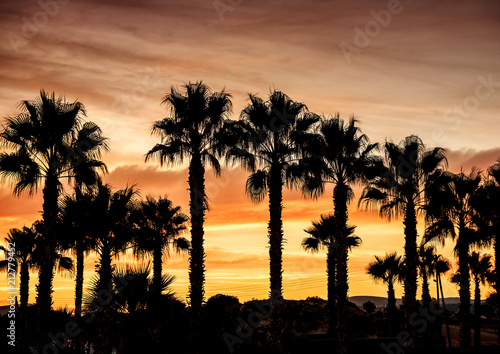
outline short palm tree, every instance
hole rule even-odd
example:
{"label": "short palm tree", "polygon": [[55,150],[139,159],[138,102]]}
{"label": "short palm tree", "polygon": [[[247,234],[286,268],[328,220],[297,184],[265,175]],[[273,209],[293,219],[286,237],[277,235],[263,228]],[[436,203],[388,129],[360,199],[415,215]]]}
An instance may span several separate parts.
{"label": "short palm tree", "polygon": [[212,92],[208,86],[201,82],[189,83],[184,86],[185,93],[179,92],[174,86],[162,101],[171,109],[171,116],[154,123],[152,133],[161,138],[161,143],[155,145],[146,155],[146,161],[152,158],[158,159],[161,166],[181,164],[187,160],[189,164],[189,175],[188,179],[190,198],[191,243],[189,276],[190,280],[190,291],[189,296],[191,307],[197,312],[201,311],[204,295],[205,268],[204,263],[205,254],[204,249],[204,221],[208,204],[205,186],[205,165],[211,166],[216,176],[221,176],[221,166],[218,159],[228,148],[227,122],[232,106],[229,94],[224,91],[218,92]]}
{"label": "short palm tree", "polygon": [[73,195],[66,195],[61,199],[60,206],[60,217],[62,228],[61,228],[63,235],[62,240],[65,244],[65,248],[72,250],[76,255],[76,269],[75,292],[75,318],[81,317],[82,311],[82,301],[83,291],[84,271],[85,255],[96,248],[95,240],[91,235],[91,231],[90,227],[94,221],[91,214],[94,194],[94,190],[84,188],[81,186],[75,186]]}
{"label": "short palm tree", "polygon": [[[396,312],[396,301],[394,288],[394,284],[399,281],[403,280],[402,277],[403,261],[400,255],[399,257],[395,251],[382,257],[375,256],[375,260],[368,265],[367,272],[375,281],[381,281],[387,284],[388,288],[388,305],[387,307],[389,320],[392,325],[396,322],[395,316]],[[391,331],[395,331],[393,327]]]}
{"label": "short palm tree", "polygon": [[269,221],[268,225],[269,237],[270,277],[270,292],[271,298],[282,298],[282,272],[283,228],[282,214],[283,204],[283,186],[291,187],[298,184],[301,173],[300,168],[300,160],[309,142],[315,135],[312,131],[312,127],[319,119],[315,114],[307,112],[306,106],[302,103],[294,101],[281,91],[272,91],[266,101],[254,95],[249,95],[250,103],[241,113],[241,119],[239,123],[242,138],[239,145],[228,151],[228,160],[240,163],[251,172],[246,183],[246,192],[253,202],[261,202],[267,194],[269,198]]}
{"label": "short palm tree", "polygon": [[491,260],[492,256],[487,254],[481,255],[477,252],[473,252],[470,254],[469,265],[471,274],[475,285],[474,300],[474,347],[480,347],[481,343],[481,316],[480,312],[481,304],[480,284],[485,285],[486,281],[491,275],[492,267]]}
{"label": "short palm tree", "polygon": [[417,276],[418,270],[417,233],[417,218],[419,211],[423,210],[426,200],[426,194],[425,187],[428,180],[436,177],[446,165],[447,161],[443,149],[437,148],[426,150],[422,140],[414,134],[407,137],[398,144],[387,141],[384,145],[385,162],[364,190],[360,202],[364,201],[367,205],[376,204],[380,206],[380,215],[390,220],[396,217],[403,216],[405,240],[405,257],[407,273],[404,282],[404,298],[406,315],[410,316],[416,309]]}
{"label": "short palm tree", "polygon": [[435,270],[436,250],[435,246],[422,244],[418,249],[419,261],[419,272],[422,279],[422,303],[424,308],[428,308],[431,302],[431,298],[429,286],[429,279],[435,274]]}
{"label": "short palm tree", "polygon": [[[339,295],[337,292],[337,260],[340,244],[336,238],[339,234],[337,231],[339,226],[334,215],[321,215],[321,220],[312,222],[312,226],[304,230],[309,236],[303,239],[302,244],[303,248],[307,251],[314,253],[318,252],[321,248],[326,248],[327,252],[328,297],[329,319],[329,325],[328,329],[329,333],[334,333],[334,329],[338,325],[337,308],[335,304]],[[361,243],[361,239],[353,234],[355,226],[347,225],[347,229],[343,231],[347,236],[347,240],[348,248],[351,249],[355,247],[359,247]]]}
{"label": "short palm tree", "polygon": [[[26,311],[29,301],[29,293],[30,269],[36,268],[36,262],[33,256],[36,244],[36,238],[38,235],[34,225],[29,228],[25,226],[21,229],[16,228],[10,229],[5,241],[8,245],[14,245],[11,247],[9,246],[5,247],[0,245],[0,250],[4,252],[5,256],[5,260],[0,261],[0,270],[16,274],[19,269],[20,273],[20,284],[19,288],[20,296],[19,312],[23,315]],[[10,257],[9,252],[13,248],[14,255],[11,263],[8,261]],[[8,268],[10,263],[13,267]]]}
{"label": "short palm tree", "polygon": [[456,241],[455,253],[458,257],[459,290],[460,302],[459,314],[460,326],[460,344],[462,349],[467,350],[471,347],[470,300],[469,251],[471,243],[475,242],[477,226],[475,222],[477,213],[478,195],[482,178],[480,172],[473,168],[469,174],[461,173],[456,174],[445,172],[428,186],[428,203],[426,207],[427,217],[430,223],[426,231],[426,238],[438,240],[444,243],[445,238],[450,237]]}
{"label": "short palm tree", "polygon": [[90,217],[92,221],[89,227],[89,233],[93,239],[92,242],[95,246],[94,250],[98,255],[99,290],[109,289],[112,279],[113,268],[112,259],[117,257],[129,247],[133,237],[132,223],[130,219],[130,213],[136,208],[138,192],[135,186],[128,186],[122,189],[113,192],[110,185],[99,182],[90,203]]}
{"label": "short palm tree", "polygon": [[63,188],[62,179],[87,184],[94,184],[97,178],[97,170],[106,171],[106,166],[100,159],[100,152],[107,149],[106,139],[102,137],[100,128],[92,122],[84,122],[82,118],[86,114],[83,105],[76,101],[72,103],[66,102],[62,97],[56,98],[55,93],[49,94],[42,90],[37,100],[20,102],[21,113],[7,120],[0,135],[0,139],[8,151],[0,154],[0,174],[3,178],[12,180],[14,186],[13,191],[15,195],[35,193],[39,185],[43,183],[43,218],[44,232],[43,254],[39,267],[39,284],[37,290],[37,306],[41,312],[50,311],[52,303],[52,286],[56,244],[55,231],[58,213],[58,198]]}
{"label": "short palm tree", "polygon": [[163,257],[169,255],[171,248],[178,252],[188,252],[190,245],[189,241],[180,235],[186,228],[185,224],[188,220],[187,216],[181,212],[180,206],[176,206],[167,198],[155,198],[149,195],[146,199],[140,202],[137,209],[133,213],[132,220],[136,229],[136,233],[134,243],[134,250],[137,256],[149,255],[153,255],[153,290],[155,301],[155,305],[158,305],[161,298],[162,282],[162,263]]}

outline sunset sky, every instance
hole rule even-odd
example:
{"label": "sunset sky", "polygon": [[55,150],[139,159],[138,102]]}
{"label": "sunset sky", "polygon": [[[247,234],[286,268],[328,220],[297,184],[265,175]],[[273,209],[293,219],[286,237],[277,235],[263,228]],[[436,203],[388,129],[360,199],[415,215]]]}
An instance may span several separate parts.
{"label": "sunset sky", "polygon": [[[187,172],[184,166],[166,169],[154,162],[144,163],[144,154],[159,140],[150,135],[152,123],[168,114],[160,102],[170,87],[201,80],[217,91],[225,87],[233,96],[233,119],[248,103],[248,92],[265,98],[271,89],[282,90],[292,98],[305,103],[310,111],[326,115],[338,112],[345,118],[355,114],[371,141],[400,140],[411,134],[418,134],[428,147],[440,146],[446,149],[451,171],[469,170],[473,165],[485,169],[500,157],[500,1],[420,0],[385,1],[213,0],[98,1],[66,0],[3,0],[0,4],[0,117],[16,115],[20,100],[36,98],[42,88],[85,105],[88,118],[98,124],[109,139],[111,150],[103,158],[111,172],[103,178],[118,189],[135,182],[143,194],[166,195],[188,212]],[[241,300],[264,297],[268,294],[267,201],[255,205],[243,194],[247,173],[239,168],[225,168],[222,178],[214,179],[211,171],[207,171],[208,191],[211,209],[206,219],[206,298],[221,292],[237,296]],[[284,198],[284,294],[286,298],[326,297],[326,253],[312,255],[304,252],[300,244],[311,221],[332,210],[332,186],[318,201],[304,199],[297,191],[286,191]],[[362,247],[353,251],[349,263],[350,295],[386,296],[386,286],[374,283],[366,274],[366,266],[375,256],[394,251],[403,254],[403,227],[401,219],[389,222],[357,208],[358,188],[350,210],[350,223],[357,225],[356,234],[364,240]],[[32,197],[13,197],[9,184],[0,185],[0,238],[11,228],[30,224],[41,217],[41,192]],[[174,287],[179,297],[184,298],[188,288],[188,256],[174,254],[164,263],[164,269],[177,277]],[[73,304],[74,276],[56,276],[54,298],[56,307]],[[86,281],[94,274],[94,255],[86,263]],[[5,277],[0,283],[0,305],[7,299]],[[458,296],[457,287],[446,282],[445,296]],[[448,257],[452,256],[450,246],[439,251]],[[119,259],[120,265],[133,260],[126,256]],[[30,285],[33,290],[37,280],[34,273]],[[402,297],[402,288],[398,286],[396,296]],[[36,300],[32,290],[29,301]],[[423,221],[418,224],[422,235]]]}

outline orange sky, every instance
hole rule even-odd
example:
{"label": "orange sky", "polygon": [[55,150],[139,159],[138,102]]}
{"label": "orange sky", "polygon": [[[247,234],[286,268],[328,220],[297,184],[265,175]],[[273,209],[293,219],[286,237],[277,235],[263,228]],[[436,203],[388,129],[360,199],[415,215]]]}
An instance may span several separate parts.
{"label": "orange sky", "polygon": [[[163,170],[154,163],[143,163],[144,155],[157,141],[149,133],[152,122],[166,116],[160,101],[170,86],[202,79],[216,91],[224,87],[233,95],[235,119],[246,104],[248,91],[266,97],[271,87],[282,90],[294,99],[306,103],[311,111],[327,114],[338,112],[344,117],[354,114],[361,120],[363,130],[372,141],[399,140],[410,134],[418,134],[429,147],[438,145],[447,149],[451,169],[455,171],[475,165],[485,169],[500,156],[498,117],[500,90],[500,4],[495,1],[363,1],[301,1],[297,0],[243,1],[220,17],[211,1],[72,1],[64,2],[24,0],[0,2],[0,116],[16,115],[19,100],[36,98],[41,87],[85,104],[89,120],[96,122],[110,139],[111,152],[103,157],[111,170],[105,180],[118,188],[135,181],[143,194],[167,195],[187,210],[187,175],[185,169]],[[267,293],[268,270],[267,237],[267,203],[254,205],[244,196],[244,183],[247,173],[238,169],[226,169],[222,178],[215,181],[208,173],[208,191],[212,208],[206,221],[207,280],[206,285],[207,297],[220,292],[237,295],[241,300],[264,297]],[[317,201],[305,200],[296,192],[285,192],[284,228],[287,241],[284,251],[285,297],[326,296],[325,253],[309,255],[300,248],[304,228],[332,207],[330,189]],[[351,223],[358,225],[356,232],[363,240],[363,246],[352,253],[350,264],[350,295],[385,295],[386,287],[372,282],[365,274],[366,265],[374,256],[395,250],[402,254],[403,232],[401,219],[388,223],[377,216],[358,211],[354,202],[350,212]],[[40,217],[41,196],[14,198],[8,186],[0,186],[0,235],[5,235],[9,228],[27,225]],[[187,291],[187,256],[174,255],[165,262],[165,269],[177,276],[175,288],[181,298]],[[74,278],[56,276],[55,306],[72,305]],[[367,45],[361,45],[347,60],[341,46],[359,44],[359,31],[370,34]],[[374,18],[388,13],[389,3],[397,5],[386,26],[373,27]],[[90,257],[86,265],[86,280],[93,274],[95,258]],[[455,286],[446,283],[445,296],[458,296]],[[3,280],[0,284],[0,304],[7,297]],[[478,86],[484,80],[493,82],[488,88]],[[442,251],[445,256],[452,256],[448,247]],[[37,282],[34,273],[31,288]]]}

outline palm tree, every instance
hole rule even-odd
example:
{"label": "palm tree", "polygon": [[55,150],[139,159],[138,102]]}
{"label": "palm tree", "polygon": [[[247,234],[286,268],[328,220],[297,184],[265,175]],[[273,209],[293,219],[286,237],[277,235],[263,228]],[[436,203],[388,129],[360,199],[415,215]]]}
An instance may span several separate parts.
{"label": "palm tree", "polygon": [[76,256],[75,304],[75,317],[80,319],[82,311],[82,302],[83,290],[84,272],[85,254],[96,248],[95,239],[92,237],[90,227],[94,221],[91,214],[94,191],[91,189],[85,189],[80,186],[75,186],[73,195],[65,195],[60,202],[60,218],[62,226],[63,240],[67,248],[75,252]]}
{"label": "palm tree", "polygon": [[380,215],[390,220],[396,217],[403,216],[405,240],[405,257],[407,273],[404,282],[404,302],[406,315],[410,316],[416,309],[417,276],[418,268],[417,236],[417,215],[426,203],[425,185],[428,180],[437,176],[447,164],[443,149],[437,148],[426,150],[422,140],[414,135],[407,137],[398,144],[386,141],[384,146],[385,156],[384,166],[380,166],[379,171],[364,190],[360,202],[363,201],[367,204],[380,204]]}
{"label": "palm tree", "polygon": [[162,139],[161,143],[155,145],[146,155],[146,161],[152,158],[158,158],[160,166],[182,164],[185,160],[189,160],[189,175],[188,179],[190,198],[191,234],[190,271],[189,269],[190,287],[189,299],[192,307],[197,313],[201,310],[204,297],[205,268],[204,263],[205,254],[204,249],[204,220],[208,204],[205,186],[205,165],[211,166],[216,176],[221,176],[221,166],[218,159],[227,149],[227,122],[232,106],[230,99],[231,95],[222,90],[221,92],[212,92],[208,86],[201,82],[184,84],[185,94],[178,91],[172,86],[170,93],[165,96],[162,103],[171,108],[171,116],[154,123],[152,133],[158,136]]}
{"label": "palm tree", "polygon": [[481,344],[481,316],[480,311],[481,303],[480,305],[481,299],[480,286],[481,282],[484,286],[491,273],[492,267],[491,260],[492,256],[487,254],[481,255],[477,252],[473,252],[470,254],[469,265],[471,274],[475,285],[474,302],[474,347],[478,348]]}
{"label": "palm tree", "polygon": [[[388,305],[387,307],[389,320],[392,326],[396,321],[395,317],[396,311],[396,300],[395,296],[394,285],[397,281],[401,281],[403,273],[402,271],[403,267],[403,261],[399,255],[395,252],[388,254],[386,253],[385,257],[381,257],[375,256],[375,260],[368,265],[367,272],[376,282],[381,280],[388,285]],[[394,333],[395,326],[391,329]]]}
{"label": "palm tree", "polygon": [[89,228],[89,233],[93,239],[94,246],[99,258],[98,263],[99,285],[99,290],[109,289],[112,281],[112,276],[113,270],[112,259],[119,256],[122,252],[126,250],[132,240],[134,234],[131,226],[130,213],[136,207],[138,191],[134,186],[128,186],[113,193],[110,185],[99,182],[90,203],[90,217],[92,222]]}
{"label": "palm tree", "polygon": [[141,201],[138,208],[134,211],[132,219],[137,230],[134,245],[135,254],[139,256],[148,255],[153,255],[153,289],[155,306],[159,305],[161,297],[162,283],[162,259],[164,255],[169,255],[171,247],[178,252],[188,251],[190,246],[189,241],[183,237],[178,236],[186,229],[185,223],[189,220],[187,216],[181,212],[180,206],[176,206],[167,198],[155,198],[149,195],[145,200]]}
{"label": "palm tree", "polygon": [[419,260],[419,269],[420,275],[422,279],[422,303],[424,308],[428,308],[431,302],[431,298],[429,286],[429,278],[435,274],[435,270],[436,250],[435,246],[429,245],[421,244],[418,250]]}
{"label": "palm tree", "polygon": [[449,327],[448,314],[446,307],[441,278],[441,276],[447,273],[451,269],[451,265],[448,259],[443,256],[444,255],[438,254],[434,254],[434,264],[433,268],[436,279],[437,303],[438,308],[440,308],[439,300],[440,298],[440,292],[443,306],[445,323],[446,327],[448,343],[448,347],[452,347],[451,335]]}
{"label": "palm tree", "polygon": [[[37,231],[35,230],[36,224],[29,228],[25,226],[21,229],[15,228],[10,230],[5,240],[8,245],[13,244],[13,257],[10,256],[11,247],[0,246],[0,250],[4,252],[5,256],[5,260],[0,261],[0,270],[16,274],[19,268],[20,272],[20,284],[19,288],[20,294],[20,302],[19,311],[22,317],[25,313],[29,302],[29,291],[30,269],[35,268],[36,266],[36,262],[33,256],[36,244]],[[13,258],[13,262],[9,262],[9,258]],[[13,268],[9,268],[9,264],[13,264]]]}
{"label": "palm tree", "polygon": [[316,197],[324,193],[326,183],[334,183],[333,194],[333,212],[339,226],[335,229],[340,233],[336,237],[339,247],[337,261],[337,287],[339,323],[339,353],[345,352],[345,334],[343,330],[348,301],[348,270],[347,266],[348,250],[347,235],[340,232],[342,230],[347,230],[348,214],[348,206],[353,197],[352,185],[365,180],[370,168],[380,159],[372,153],[378,148],[378,144],[370,144],[367,136],[363,134],[358,126],[358,121],[352,117],[346,123],[338,114],[328,119],[323,118],[320,123],[319,128],[320,135],[313,155],[306,159],[306,177],[303,189],[305,193]]}
{"label": "palm tree", "polygon": [[[500,199],[500,158],[497,163],[492,166],[488,169],[488,175],[483,184],[479,193],[481,200],[478,204],[481,237],[483,246],[491,246],[494,251],[495,265],[494,280],[493,285],[498,295],[500,288],[500,255],[498,246],[500,243],[500,203],[498,202]],[[500,319],[497,323],[498,342],[500,343]],[[500,304],[498,302],[496,308],[500,308]]]}
{"label": "palm tree", "polygon": [[302,103],[292,100],[282,92],[276,90],[271,92],[267,101],[251,94],[249,95],[250,103],[241,113],[241,119],[239,123],[242,138],[237,146],[228,152],[228,160],[234,162],[239,161],[251,174],[246,181],[246,193],[254,203],[261,202],[268,194],[270,219],[268,224],[269,238],[270,272],[270,299],[282,299],[282,271],[283,225],[282,219],[283,199],[283,186],[291,187],[298,184],[300,175],[300,159],[308,143],[315,135],[311,132],[311,128],[319,119],[315,114],[307,112],[306,106]]}
{"label": "palm tree", "polygon": [[459,290],[460,302],[459,314],[460,324],[460,344],[462,349],[467,350],[471,347],[470,302],[469,249],[476,236],[476,230],[475,217],[478,194],[481,181],[481,174],[478,170],[473,168],[469,174],[461,173],[455,174],[448,172],[443,173],[441,177],[428,184],[428,193],[427,218],[431,222],[426,231],[426,238],[440,241],[444,244],[445,237],[450,237],[456,241],[455,253],[458,257]]}
{"label": "palm tree", "polygon": [[37,307],[42,312],[50,311],[52,303],[52,291],[53,271],[55,264],[55,238],[54,234],[58,211],[58,198],[63,188],[60,180],[65,179],[78,183],[89,184],[95,183],[98,169],[106,172],[106,166],[100,159],[100,152],[107,149],[106,139],[102,137],[100,128],[92,122],[84,122],[82,118],[86,114],[83,105],[79,102],[68,103],[62,97],[56,98],[54,93],[49,94],[42,90],[37,100],[20,102],[21,113],[14,117],[8,118],[0,135],[3,144],[9,152],[0,153],[0,175],[5,179],[9,179],[14,183],[13,194],[18,195],[25,193],[31,195],[35,193],[39,185],[43,183],[43,218],[44,232],[43,255],[40,261],[39,280],[37,291]]}
{"label": "palm tree", "polygon": [[[338,325],[338,321],[335,304],[338,295],[337,290],[337,260],[339,248],[339,243],[336,238],[338,235],[337,229],[339,226],[333,215],[321,215],[321,220],[312,222],[312,226],[304,230],[309,236],[303,239],[302,246],[308,252],[315,253],[323,248],[327,249],[328,300],[329,324],[328,329],[329,333],[334,333],[334,328]],[[347,240],[348,248],[351,249],[355,247],[359,247],[361,243],[361,239],[353,234],[355,227],[348,225],[344,232],[347,236]]]}

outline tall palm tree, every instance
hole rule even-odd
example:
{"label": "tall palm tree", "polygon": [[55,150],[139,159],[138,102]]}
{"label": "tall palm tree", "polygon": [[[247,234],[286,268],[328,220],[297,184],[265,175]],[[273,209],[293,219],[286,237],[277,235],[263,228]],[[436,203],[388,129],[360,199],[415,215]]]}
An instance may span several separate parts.
{"label": "tall palm tree", "polygon": [[35,193],[39,185],[43,183],[43,217],[44,233],[43,256],[40,261],[39,280],[37,291],[37,306],[41,312],[49,311],[52,304],[52,291],[53,271],[55,264],[55,238],[54,234],[58,211],[58,198],[63,188],[60,180],[65,179],[78,183],[93,184],[97,178],[97,170],[106,171],[106,166],[100,159],[101,151],[107,149],[106,139],[102,137],[100,128],[92,122],[84,122],[82,118],[86,114],[83,105],[77,101],[70,103],[61,97],[57,98],[54,93],[49,94],[42,90],[39,99],[20,102],[21,113],[14,117],[8,118],[0,134],[0,138],[7,151],[0,154],[0,174],[3,178],[12,180],[14,186],[13,191],[16,196],[25,193],[31,195]]}
{"label": "tall palm tree", "polygon": [[81,186],[75,186],[73,195],[65,195],[60,202],[60,217],[62,228],[63,237],[61,237],[65,247],[73,251],[76,255],[76,269],[75,292],[75,317],[80,319],[82,312],[82,304],[85,256],[92,250],[96,248],[96,240],[92,237],[90,227],[94,222],[91,212],[93,207],[92,203],[94,196],[94,190],[90,189],[86,189]]}
{"label": "tall palm tree", "polygon": [[269,198],[269,211],[270,217],[268,225],[269,239],[270,273],[270,291],[271,299],[278,299],[282,297],[282,271],[283,229],[282,215],[283,203],[283,186],[291,187],[298,184],[300,175],[300,160],[311,138],[315,136],[311,130],[313,126],[319,119],[315,114],[307,112],[306,106],[302,103],[293,100],[282,92],[276,90],[271,92],[267,101],[251,94],[249,95],[250,103],[241,113],[241,119],[239,123],[242,138],[237,146],[228,151],[228,161],[239,162],[252,173],[246,181],[246,193],[254,203],[261,202],[267,194]]}
{"label": "tall palm tree", "polygon": [[431,302],[431,298],[429,286],[429,278],[433,276],[435,273],[436,250],[435,246],[429,245],[421,244],[418,250],[419,260],[419,272],[422,279],[422,303],[424,308],[428,308]]}
{"label": "tall palm tree", "polygon": [[188,220],[187,216],[181,212],[180,206],[176,206],[166,197],[157,199],[152,196],[147,196],[146,199],[140,202],[138,207],[133,213],[132,219],[137,230],[136,236],[134,242],[134,250],[137,255],[153,255],[153,283],[154,303],[157,307],[161,298],[162,284],[162,262],[163,256],[169,255],[171,248],[178,252],[188,251],[190,246],[189,240],[179,236],[186,228],[185,224]]}
{"label": "tall palm tree", "polygon": [[349,204],[353,198],[352,185],[364,181],[370,170],[380,159],[372,153],[378,148],[378,144],[370,144],[367,136],[361,132],[358,121],[352,117],[346,122],[337,114],[333,117],[322,119],[319,126],[319,138],[313,155],[306,159],[306,178],[303,187],[304,192],[315,197],[324,193],[326,183],[334,184],[333,193],[333,212],[338,224],[336,228],[339,232],[336,238],[339,245],[337,261],[337,289],[339,322],[338,326],[339,344],[339,354],[346,351],[345,334],[343,328],[346,321],[345,317],[348,303],[348,270],[347,266],[348,250],[347,235],[343,234],[342,230],[347,230]]}
{"label": "tall palm tree", "polygon": [[[20,294],[20,302],[19,311],[21,316],[25,314],[29,301],[29,293],[30,269],[36,268],[36,261],[33,256],[35,252],[37,232],[35,228],[36,225],[33,225],[29,228],[25,226],[21,229],[16,228],[10,229],[5,241],[8,244],[14,245],[13,247],[14,257],[10,257],[9,252],[10,254],[11,247],[0,246],[0,250],[4,252],[5,256],[5,260],[0,261],[0,270],[2,271],[13,272],[15,275],[19,269],[20,273],[20,284],[19,288]],[[9,258],[13,258],[13,262],[9,262]],[[14,266],[9,269],[9,264]]]}
{"label": "tall palm tree", "polygon": [[208,205],[205,187],[205,165],[211,166],[216,176],[221,176],[221,166],[218,159],[228,147],[227,142],[227,120],[232,108],[231,95],[224,91],[214,92],[205,84],[201,82],[184,84],[185,95],[172,86],[170,93],[165,96],[162,103],[171,109],[171,116],[154,123],[152,133],[160,137],[162,141],[154,146],[146,155],[146,161],[152,158],[158,159],[161,166],[181,164],[185,161],[189,160],[189,175],[188,180],[190,197],[191,235],[190,270],[189,269],[190,287],[189,299],[192,308],[197,312],[201,310],[204,299],[204,289],[205,271],[204,260],[205,256],[204,247],[204,223],[206,210]]}
{"label": "tall palm tree", "polygon": [[[312,226],[304,230],[309,236],[303,239],[302,246],[308,252],[315,253],[323,248],[327,248],[328,302],[329,323],[328,330],[329,333],[333,333],[335,328],[338,324],[335,302],[337,301],[337,265],[337,259],[340,244],[336,238],[338,235],[337,229],[339,226],[333,215],[321,215],[320,220],[312,222]],[[348,225],[344,233],[347,234],[347,240],[348,248],[351,249],[355,247],[359,247],[361,243],[361,239],[353,234],[355,227]]]}
{"label": "tall palm tree", "polygon": [[470,300],[469,253],[470,246],[476,236],[476,229],[475,216],[477,212],[478,194],[481,181],[481,173],[474,167],[469,174],[461,173],[455,174],[448,172],[443,173],[441,177],[428,184],[428,194],[427,217],[430,223],[426,231],[426,237],[440,241],[444,243],[445,238],[450,237],[456,241],[455,253],[458,257],[459,290],[460,304],[459,310],[460,328],[460,344],[462,349],[469,350],[471,345]]}
{"label": "tall palm tree", "polygon": [[[368,265],[367,272],[375,281],[381,281],[387,284],[388,288],[388,305],[387,307],[389,320],[392,325],[396,322],[395,316],[396,312],[396,300],[395,296],[394,285],[397,281],[401,281],[403,273],[402,271],[403,267],[403,261],[400,255],[399,257],[395,251],[382,257],[375,256],[375,260]],[[395,331],[393,327],[391,331]]]}
{"label": "tall palm tree", "polygon": [[473,252],[470,254],[469,265],[471,274],[475,285],[474,300],[474,347],[478,348],[481,344],[481,322],[480,305],[481,299],[480,286],[481,282],[484,286],[491,273],[492,267],[491,260],[492,256],[487,254],[481,255],[477,252]]}
{"label": "tall palm tree", "polygon": [[[489,167],[487,176],[481,188],[480,195],[481,201],[478,203],[480,227],[482,242],[482,246],[491,246],[494,251],[494,259],[495,271],[493,276],[495,280],[493,284],[497,294],[500,293],[500,250],[499,252],[500,237],[500,158],[497,163]],[[497,323],[498,343],[500,343],[500,319]],[[500,303],[497,303],[496,309],[500,308]],[[500,312],[496,318],[500,317]]]}
{"label": "tall palm tree", "polygon": [[417,276],[418,270],[417,233],[417,215],[426,203],[425,186],[428,180],[438,176],[447,163],[443,148],[437,148],[426,150],[422,140],[414,134],[407,137],[398,144],[386,141],[384,146],[385,162],[376,175],[364,190],[360,202],[364,201],[367,205],[376,204],[380,206],[380,215],[390,220],[396,217],[403,216],[405,240],[405,257],[407,273],[404,282],[404,302],[406,315],[410,316],[416,309]]}

